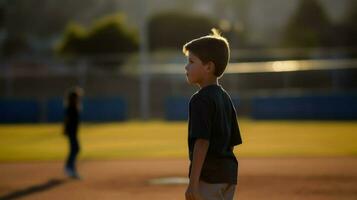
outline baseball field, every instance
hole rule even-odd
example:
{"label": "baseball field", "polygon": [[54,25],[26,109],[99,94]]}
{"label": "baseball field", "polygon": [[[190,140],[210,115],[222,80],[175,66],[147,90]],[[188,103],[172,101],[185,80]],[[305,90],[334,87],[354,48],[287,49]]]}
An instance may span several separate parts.
{"label": "baseball field", "polygon": [[[0,124],[0,199],[139,199],[184,199],[188,163],[187,156],[187,122],[179,122],[147,121],[149,122],[130,121],[121,123],[89,124],[82,124],[80,130],[81,152],[78,165],[82,180],[73,180],[66,178],[63,172],[63,162],[69,149],[62,131],[62,124]],[[244,200],[267,199],[327,199],[357,199],[357,121],[257,121],[245,119],[239,121],[244,143],[236,148],[235,152],[239,160],[239,182],[235,198]]]}

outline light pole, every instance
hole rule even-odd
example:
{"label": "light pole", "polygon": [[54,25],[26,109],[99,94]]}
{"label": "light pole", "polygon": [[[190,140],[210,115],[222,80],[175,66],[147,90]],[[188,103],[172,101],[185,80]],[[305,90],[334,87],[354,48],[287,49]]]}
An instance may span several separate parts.
{"label": "light pole", "polygon": [[139,5],[140,21],[139,27],[140,31],[140,49],[139,53],[140,61],[140,114],[142,120],[146,120],[149,119],[150,115],[150,104],[149,81],[150,75],[148,70],[149,64],[148,47],[147,30],[146,15],[147,13],[146,0],[141,0],[137,2],[141,5]]}

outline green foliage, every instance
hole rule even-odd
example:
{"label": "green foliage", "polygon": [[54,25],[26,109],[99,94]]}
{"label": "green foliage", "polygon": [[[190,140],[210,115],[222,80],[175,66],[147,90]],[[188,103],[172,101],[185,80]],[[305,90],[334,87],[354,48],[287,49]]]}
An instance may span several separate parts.
{"label": "green foliage", "polygon": [[86,34],[84,28],[78,24],[71,22],[67,27],[67,28],[64,34],[63,39],[58,45],[56,48],[56,51],[61,54],[72,55],[79,54],[77,53],[85,51],[85,42]]}
{"label": "green foliage", "polygon": [[181,49],[184,44],[194,38],[209,34],[211,29],[217,26],[215,22],[209,18],[204,16],[178,13],[174,12],[167,12],[152,16],[149,20],[148,24],[149,42],[150,49],[156,50],[160,48],[173,49]]}
{"label": "green foliage", "polygon": [[74,56],[83,55],[100,55],[120,53],[129,53],[138,50],[138,35],[136,31],[131,29],[125,25],[124,21],[124,17],[121,15],[111,15],[103,18],[95,22],[92,26],[89,31],[87,31],[79,25],[74,23],[69,24],[64,34],[63,40],[58,44],[56,51],[61,55],[70,55]]}
{"label": "green foliage", "polygon": [[138,46],[138,37],[136,32],[132,30],[125,26],[123,16],[119,15],[115,15],[113,16],[109,16],[100,20],[94,24],[93,28],[88,34],[88,46],[96,48],[89,48],[88,51],[89,54],[93,53],[106,54],[112,53],[131,52],[137,50]]}
{"label": "green foliage", "polygon": [[284,45],[291,47],[313,47],[324,46],[326,43],[326,36],[328,31],[331,26],[330,21],[326,13],[323,8],[318,1],[314,0],[301,0],[298,8],[296,12],[289,21],[287,27],[285,31],[284,40]]}

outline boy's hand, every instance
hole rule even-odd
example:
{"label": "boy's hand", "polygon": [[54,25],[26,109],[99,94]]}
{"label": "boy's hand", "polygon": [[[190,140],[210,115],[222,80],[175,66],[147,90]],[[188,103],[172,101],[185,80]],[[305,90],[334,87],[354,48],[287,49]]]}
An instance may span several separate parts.
{"label": "boy's hand", "polygon": [[200,194],[199,191],[198,185],[196,186],[195,186],[191,184],[190,183],[187,189],[185,194],[186,200],[203,200],[203,199]]}
{"label": "boy's hand", "polygon": [[185,197],[186,195],[186,200],[203,200],[203,199],[199,192],[199,184],[201,171],[208,149],[209,145],[209,141],[204,139],[197,139],[195,142],[193,154],[192,168],[191,166],[192,171],[191,172],[189,185],[186,192]]}

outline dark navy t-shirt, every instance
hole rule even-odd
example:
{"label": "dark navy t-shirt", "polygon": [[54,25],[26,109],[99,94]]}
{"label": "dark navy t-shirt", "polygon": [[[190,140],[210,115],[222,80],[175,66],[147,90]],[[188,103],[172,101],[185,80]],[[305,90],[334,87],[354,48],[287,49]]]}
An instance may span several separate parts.
{"label": "dark navy t-shirt", "polygon": [[65,116],[67,119],[65,125],[65,130],[67,134],[73,136],[77,134],[78,127],[80,119],[80,114],[77,108],[73,106],[68,106],[65,110]]}
{"label": "dark navy t-shirt", "polygon": [[[196,139],[205,139],[209,141],[209,146],[205,160],[201,172],[200,180],[210,183],[224,183],[237,184],[238,162],[233,152],[233,147],[242,143],[239,127],[237,121],[236,112],[230,97],[222,87],[218,85],[211,85],[203,88],[192,96],[189,105],[189,133],[188,137],[189,157],[192,163],[194,146]],[[190,167],[190,174],[191,172],[191,165]]]}

